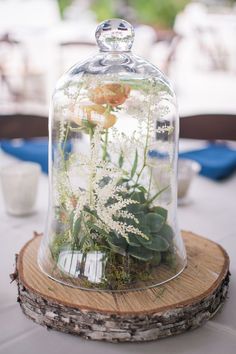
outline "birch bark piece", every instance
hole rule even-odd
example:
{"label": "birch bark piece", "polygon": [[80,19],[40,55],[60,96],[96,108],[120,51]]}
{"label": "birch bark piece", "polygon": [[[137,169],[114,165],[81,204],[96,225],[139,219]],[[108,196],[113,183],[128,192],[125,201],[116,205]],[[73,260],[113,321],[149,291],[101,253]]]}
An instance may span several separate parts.
{"label": "birch bark piece", "polygon": [[189,232],[182,231],[188,257],[188,264],[183,273],[173,280],[161,286],[139,291],[132,291],[120,293],[82,290],[65,286],[52,280],[40,271],[37,262],[37,253],[42,236],[35,237],[24,246],[17,259],[15,278],[18,286],[18,300],[25,315],[37,323],[52,329],[81,336],[88,339],[101,340],[113,342],[130,342],[154,340],[165,337],[175,335],[200,326],[213,316],[221,307],[226,297],[229,283],[229,257],[223,248],[214,242]]}

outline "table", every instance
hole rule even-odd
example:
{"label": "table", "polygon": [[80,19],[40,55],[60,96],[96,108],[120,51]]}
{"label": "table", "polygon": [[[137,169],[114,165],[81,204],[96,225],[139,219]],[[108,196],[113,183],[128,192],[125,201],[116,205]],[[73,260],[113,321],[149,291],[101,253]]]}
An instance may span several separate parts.
{"label": "table", "polygon": [[[181,335],[154,342],[134,344],[116,344],[88,341],[70,335],[49,331],[27,319],[22,313],[19,305],[16,301],[17,293],[16,284],[10,284],[9,273],[14,271],[14,254],[18,252],[25,242],[32,237],[33,229],[39,232],[43,231],[47,215],[47,206],[48,188],[46,175],[41,175],[37,204],[37,212],[30,216],[22,218],[10,216],[5,213],[1,191],[0,195],[0,237],[1,241],[0,256],[0,354],[36,354],[40,353],[49,354],[81,353],[112,354],[152,354],[156,353],[161,354],[220,354],[224,353],[231,354],[236,353],[236,281],[234,277],[236,273],[235,241],[236,219],[236,173],[228,179],[222,182],[214,182],[198,175],[192,184],[189,196],[189,204],[180,207],[178,212],[180,227],[200,234],[220,243],[228,252],[231,258],[231,282],[229,294],[229,298],[225,304],[223,310],[201,328]],[[16,160],[0,152],[0,167]]]}

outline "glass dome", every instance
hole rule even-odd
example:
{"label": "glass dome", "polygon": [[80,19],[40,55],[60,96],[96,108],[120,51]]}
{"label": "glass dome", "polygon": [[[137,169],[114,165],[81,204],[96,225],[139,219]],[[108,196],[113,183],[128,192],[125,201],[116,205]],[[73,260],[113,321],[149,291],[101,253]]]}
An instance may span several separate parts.
{"label": "glass dome", "polygon": [[141,289],[161,284],[175,277],[182,272],[186,264],[186,253],[178,227],[176,212],[177,204],[177,170],[178,134],[178,117],[175,95],[166,77],[153,65],[130,52],[134,37],[133,27],[124,20],[113,19],[102,22],[96,30],[96,38],[100,51],[85,62],[77,64],[68,71],[58,82],[52,99],[49,128],[49,154],[50,196],[47,226],[40,248],[38,261],[40,267],[49,277],[66,285],[85,289],[119,291]]}

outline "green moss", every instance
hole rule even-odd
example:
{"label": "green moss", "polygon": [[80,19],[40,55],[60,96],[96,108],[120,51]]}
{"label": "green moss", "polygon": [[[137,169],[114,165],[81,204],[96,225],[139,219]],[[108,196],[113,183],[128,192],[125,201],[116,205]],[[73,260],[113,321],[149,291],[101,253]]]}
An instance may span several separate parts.
{"label": "green moss", "polygon": [[168,265],[171,269],[175,269],[177,267],[177,263],[176,254],[175,256],[174,251],[166,251],[168,252],[163,252],[162,256],[162,260],[164,264]]}
{"label": "green moss", "polygon": [[128,256],[125,257],[120,255],[109,253],[107,259],[104,278],[99,284],[94,284],[87,281],[82,280],[83,286],[90,288],[96,288],[114,290],[123,290],[128,288],[132,288],[136,283],[141,281],[146,282],[154,280],[151,273],[152,267],[151,263],[142,262],[134,259]]}
{"label": "green moss", "polygon": [[70,246],[70,242],[68,234],[56,234],[50,246],[50,250],[53,258],[54,259],[56,263],[57,262],[59,255],[62,249],[66,247],[66,246]]}
{"label": "green moss", "polygon": [[[161,264],[167,264],[170,268],[175,269],[177,262],[176,257],[173,252],[173,249],[166,252],[153,252],[152,260],[146,261],[134,258],[127,254],[125,256],[114,252],[103,244],[94,243],[93,249],[89,249],[84,252],[85,258],[87,252],[96,251],[104,253],[106,259],[104,263],[105,266],[103,278],[100,283],[92,283],[84,276],[78,277],[78,282],[81,287],[93,289],[122,290],[136,287],[141,282],[148,285],[156,281],[153,271]],[[60,253],[63,249],[72,247],[68,235],[58,234],[55,237],[51,245],[51,252],[56,264]]]}

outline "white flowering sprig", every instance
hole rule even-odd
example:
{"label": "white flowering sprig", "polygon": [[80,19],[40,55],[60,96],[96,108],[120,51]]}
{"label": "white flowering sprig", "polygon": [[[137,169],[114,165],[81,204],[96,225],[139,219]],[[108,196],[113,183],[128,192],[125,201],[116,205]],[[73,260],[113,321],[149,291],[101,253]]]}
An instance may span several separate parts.
{"label": "white flowering sprig", "polygon": [[80,174],[87,176],[87,187],[84,189],[79,189],[73,192],[69,189],[67,177],[62,172],[58,177],[59,179],[57,188],[59,195],[60,202],[64,203],[68,214],[74,213],[74,224],[82,212],[89,209],[98,218],[92,220],[96,225],[104,230],[108,234],[115,231],[118,235],[127,239],[129,232],[144,238],[147,237],[139,228],[127,223],[128,218],[138,224],[138,220],[132,213],[127,211],[127,206],[138,203],[130,197],[126,188],[118,183],[123,178],[123,172],[119,168],[115,167],[108,161],[104,161],[100,155],[101,151],[100,145],[101,143],[101,129],[98,125],[94,130],[90,144],[91,148],[89,160],[87,154],[77,153],[77,158],[79,162],[78,168]]}

